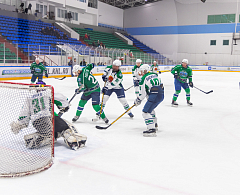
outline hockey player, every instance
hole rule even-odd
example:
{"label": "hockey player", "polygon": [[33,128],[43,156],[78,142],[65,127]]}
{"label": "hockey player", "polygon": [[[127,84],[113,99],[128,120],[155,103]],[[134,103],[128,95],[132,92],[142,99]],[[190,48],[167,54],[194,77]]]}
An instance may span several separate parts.
{"label": "hockey player", "polygon": [[32,74],[31,83],[35,83],[35,82],[38,77],[38,82],[41,81],[42,81],[43,77],[43,73],[45,73],[45,77],[48,77],[47,69],[46,68],[39,60],[39,58],[37,58],[36,57],[35,62],[32,63],[30,67],[31,73]]}
{"label": "hockey player", "polygon": [[141,65],[142,61],[141,59],[137,59],[136,61],[136,65],[134,66],[132,70],[133,80],[135,91],[136,96],[138,97],[139,91],[139,83],[141,79],[141,76],[139,74],[139,70],[142,64]]}
{"label": "hockey player", "polygon": [[[105,107],[106,103],[113,92],[115,92],[117,96],[118,99],[123,106],[125,110],[127,110],[129,109],[129,105],[126,100],[125,95],[124,89],[122,84],[123,76],[121,70],[120,71],[121,61],[119,60],[115,60],[112,66],[107,66],[105,70],[104,69],[104,73],[102,76],[103,81],[106,83],[102,90],[103,94],[104,92],[103,104],[103,108]],[[128,113],[128,114],[132,119],[134,116],[130,110]]]}
{"label": "hockey player", "polygon": [[156,61],[154,61],[152,66],[150,68],[151,72],[156,73],[162,74],[161,73],[160,68],[158,66]]}
{"label": "hockey player", "polygon": [[[82,94],[81,99],[79,102],[79,105],[77,109],[76,116],[71,120],[74,122],[78,120],[83,110],[85,105],[89,99],[92,99],[92,104],[93,108],[96,112],[97,115],[101,113],[100,112],[101,109],[99,103],[100,105],[100,86],[98,82],[92,74],[90,73],[94,66],[93,64],[88,64],[86,67],[82,68],[78,65],[75,65],[73,68],[73,73],[78,76],[77,79],[78,84],[79,88],[78,88],[74,91],[79,94],[81,92],[83,92],[83,96]],[[102,112],[100,118],[102,118],[105,123],[108,123],[109,121],[105,115],[104,112]]]}
{"label": "hockey player", "polygon": [[[187,59],[183,59],[181,65],[176,65],[171,71],[172,74],[174,75],[175,93],[173,96],[172,102],[172,106],[178,106],[178,104],[176,101],[181,91],[181,87],[185,90],[186,94],[187,104],[190,106],[194,105],[190,102],[190,90],[189,86],[192,87],[193,87],[192,76],[192,70],[188,65],[188,61]],[[187,79],[189,80],[189,84],[187,83]]]}
{"label": "hockey player", "polygon": [[[29,129],[33,128],[29,125],[30,120],[35,129],[37,129],[35,133],[28,134],[24,136],[25,143],[27,148],[32,149],[37,148],[48,145],[52,144],[52,128],[51,109],[50,104],[51,106],[51,100],[46,94],[43,90],[33,90],[33,94],[27,99],[20,113],[19,120],[18,118],[17,122],[13,121],[10,125],[12,130],[14,134],[18,134],[20,130],[25,128]],[[63,137],[66,144],[72,149],[76,150],[81,147],[85,146],[86,139],[87,139],[85,135],[79,134],[75,127],[71,124],[57,116],[55,112],[54,121],[54,137],[56,141],[58,137]],[[67,99],[64,95],[55,94],[54,102],[57,102],[59,108],[66,110],[67,107],[62,107],[68,104]],[[42,85],[43,83],[37,83]]]}
{"label": "hockey player", "polygon": [[142,77],[143,76],[139,84],[140,88],[139,96],[137,98],[134,103],[136,106],[140,105],[142,100],[146,97],[147,101],[143,108],[142,113],[144,119],[147,126],[147,130],[143,132],[143,136],[156,136],[156,131],[158,127],[156,114],[154,109],[163,101],[164,97],[164,91],[163,84],[161,84],[161,81],[157,74],[149,72],[150,68],[148,64],[143,64],[140,69],[141,73]]}

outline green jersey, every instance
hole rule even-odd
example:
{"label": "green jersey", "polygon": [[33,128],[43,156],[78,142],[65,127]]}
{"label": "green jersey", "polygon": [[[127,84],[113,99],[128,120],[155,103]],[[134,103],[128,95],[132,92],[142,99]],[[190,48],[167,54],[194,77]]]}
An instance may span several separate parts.
{"label": "green jersey", "polygon": [[123,77],[122,73],[120,69],[116,72],[113,71],[112,66],[107,66],[104,71],[104,76],[105,74],[108,79],[107,83],[106,81],[106,87],[107,85],[108,89],[120,89],[124,87],[122,85]]}
{"label": "green jersey", "polygon": [[181,65],[176,65],[171,71],[172,75],[173,74],[177,73],[179,77],[178,80],[183,83],[186,83],[187,81],[188,78],[190,83],[191,81],[192,83],[192,70],[188,65],[187,68],[185,68]]}
{"label": "green jersey", "polygon": [[32,74],[37,75],[43,75],[43,71],[44,72],[46,73],[47,71],[46,67],[41,63],[37,64],[36,62],[33,62],[30,67],[31,70],[34,70],[34,73]]}
{"label": "green jersey", "polygon": [[88,64],[87,66],[83,68],[81,73],[80,74],[77,78],[78,86],[82,88],[83,91],[84,89],[84,95],[87,96],[91,94],[93,92],[100,92],[100,87],[98,82],[95,77],[91,74],[91,70],[93,69],[93,65],[92,64]]}
{"label": "green jersey", "polygon": [[149,72],[145,74],[142,78],[139,84],[140,91],[139,92],[139,99],[142,100],[148,95],[149,95],[150,91],[153,86],[159,86],[161,85],[161,81],[157,74],[155,73]]}
{"label": "green jersey", "polygon": [[141,76],[139,74],[140,68],[142,65],[142,64],[138,67],[139,66],[135,65],[132,70],[133,79],[136,80],[141,80]]}

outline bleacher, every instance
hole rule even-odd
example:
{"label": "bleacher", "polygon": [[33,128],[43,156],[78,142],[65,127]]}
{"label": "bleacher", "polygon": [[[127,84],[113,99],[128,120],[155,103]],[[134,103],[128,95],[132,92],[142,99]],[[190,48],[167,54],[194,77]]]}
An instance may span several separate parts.
{"label": "bleacher", "polygon": [[46,54],[51,53],[51,55],[60,55],[61,52],[59,50],[55,45],[58,43],[68,43],[74,45],[83,45],[81,42],[76,39],[72,38],[67,39],[69,40],[58,39],[54,36],[41,34],[41,29],[43,28],[50,27],[48,28],[53,27],[56,31],[60,32],[61,37],[64,33],[60,31],[60,30],[48,23],[45,23],[39,20],[39,21],[28,20],[24,19],[5,16],[0,16],[0,24],[1,22],[0,32],[5,39],[6,39],[10,42],[15,45],[18,44],[18,47],[22,49],[22,50],[25,54],[30,56],[35,52]]}
{"label": "bleacher", "polygon": [[[3,63],[4,61],[4,55],[5,57],[5,61],[7,62],[11,62],[11,61],[16,59],[16,57],[17,57],[15,53],[11,52],[9,48],[4,48],[4,44],[0,44],[0,63]],[[21,61],[21,59],[19,56],[18,60]]]}
{"label": "bleacher", "polygon": [[159,53],[152,49],[136,39],[130,35],[123,35],[132,41],[134,42],[132,43],[136,44],[134,45],[143,51],[147,53],[150,53],[159,54]]}
{"label": "bleacher", "polygon": [[129,50],[133,52],[141,52],[140,50],[135,47],[131,45],[126,44],[126,43],[119,39],[117,37],[110,33],[107,33],[98,31],[88,30],[90,29],[73,28],[73,30],[75,30],[83,38],[86,33],[89,35],[90,35],[91,40],[84,40],[84,42],[89,43],[87,44],[92,45],[93,40],[94,41],[96,45],[98,41],[103,43],[106,47],[107,48],[113,48],[124,49]]}

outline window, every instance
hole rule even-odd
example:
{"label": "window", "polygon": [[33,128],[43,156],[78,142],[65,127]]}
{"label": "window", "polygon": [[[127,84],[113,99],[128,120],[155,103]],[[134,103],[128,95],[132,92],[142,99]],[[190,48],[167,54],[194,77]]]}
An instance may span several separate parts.
{"label": "window", "polygon": [[75,13],[75,20],[78,21],[78,13]]}
{"label": "window", "polygon": [[210,45],[216,45],[216,40],[210,40]]}
{"label": "window", "polygon": [[38,13],[40,8],[39,6],[41,5],[37,4],[36,5],[36,10],[38,10]]}
{"label": "window", "polygon": [[234,23],[235,21],[235,14],[223,14],[221,15],[208,15],[208,19],[207,23],[209,24],[218,23]]}
{"label": "window", "polygon": [[223,40],[223,45],[229,45],[229,40]]}
{"label": "window", "polygon": [[47,15],[47,7],[48,6],[44,5],[44,15]]}
{"label": "window", "polygon": [[40,5],[40,9],[39,12],[43,14],[43,5]]}

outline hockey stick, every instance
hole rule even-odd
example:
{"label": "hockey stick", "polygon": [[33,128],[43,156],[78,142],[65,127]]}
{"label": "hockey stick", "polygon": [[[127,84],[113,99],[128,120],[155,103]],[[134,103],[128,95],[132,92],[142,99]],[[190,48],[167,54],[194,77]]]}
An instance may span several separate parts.
{"label": "hockey stick", "polygon": [[206,94],[212,93],[214,91],[212,90],[211,90],[207,92],[204,91],[194,86],[193,87]]}
{"label": "hockey stick", "polygon": [[61,78],[56,78],[54,79],[61,80],[62,80],[66,78],[66,76],[65,76]]}
{"label": "hockey stick", "polygon": [[126,89],[123,90],[126,91],[133,87],[135,85],[132,85],[132,86]]}
{"label": "hockey stick", "polygon": [[135,104],[132,106],[120,116],[114,121],[109,125],[106,127],[96,126],[97,129],[107,129],[108,128],[118,120],[125,114],[132,109],[135,105]]}
{"label": "hockey stick", "polygon": [[[102,97],[101,106],[99,117],[95,118],[97,119],[93,119],[91,120],[95,122],[98,121],[101,117],[103,104],[104,93],[102,93]],[[105,88],[106,85],[106,80],[104,86]]]}

